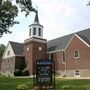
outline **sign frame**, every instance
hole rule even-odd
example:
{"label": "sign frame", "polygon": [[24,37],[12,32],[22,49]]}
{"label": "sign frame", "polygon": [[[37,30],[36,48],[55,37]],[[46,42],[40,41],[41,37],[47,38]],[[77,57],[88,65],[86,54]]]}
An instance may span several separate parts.
{"label": "sign frame", "polygon": [[40,59],[35,61],[34,60],[33,67],[33,84],[34,88],[36,86],[42,87],[45,86],[45,87],[49,86],[50,87],[55,88],[55,62],[53,60],[47,59]]}

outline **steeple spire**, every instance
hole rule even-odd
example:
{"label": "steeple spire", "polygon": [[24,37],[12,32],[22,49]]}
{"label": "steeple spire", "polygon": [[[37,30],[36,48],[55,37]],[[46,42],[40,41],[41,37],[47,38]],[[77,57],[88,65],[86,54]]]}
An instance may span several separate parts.
{"label": "steeple spire", "polygon": [[38,12],[37,10],[36,12],[33,24],[32,24],[29,26],[30,28],[29,36],[32,37],[43,38],[43,26],[39,23]]}
{"label": "steeple spire", "polygon": [[36,11],[35,20],[34,18],[34,23],[38,23],[39,25],[38,13],[38,11]]}

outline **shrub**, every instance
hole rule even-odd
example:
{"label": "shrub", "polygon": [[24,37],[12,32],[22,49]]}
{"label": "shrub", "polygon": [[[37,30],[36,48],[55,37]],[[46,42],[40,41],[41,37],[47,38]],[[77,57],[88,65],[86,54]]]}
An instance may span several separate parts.
{"label": "shrub", "polygon": [[22,76],[22,72],[18,69],[15,71],[14,72],[14,76]]}
{"label": "shrub", "polygon": [[27,70],[23,70],[22,73],[23,76],[29,76],[29,71]]}

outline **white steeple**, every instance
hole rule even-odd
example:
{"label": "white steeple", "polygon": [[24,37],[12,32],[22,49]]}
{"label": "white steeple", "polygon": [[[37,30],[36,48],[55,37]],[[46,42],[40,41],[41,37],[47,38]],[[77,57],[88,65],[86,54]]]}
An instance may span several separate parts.
{"label": "white steeple", "polygon": [[35,19],[34,20],[33,24],[32,24],[28,27],[30,27],[29,33],[29,36],[32,37],[43,38],[43,27],[39,22],[38,15],[38,11],[36,11]]}

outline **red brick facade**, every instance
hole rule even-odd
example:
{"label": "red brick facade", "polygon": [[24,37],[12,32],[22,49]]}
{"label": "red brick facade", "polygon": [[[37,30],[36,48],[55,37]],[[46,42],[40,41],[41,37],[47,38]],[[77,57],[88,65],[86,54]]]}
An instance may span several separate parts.
{"label": "red brick facade", "polygon": [[[66,57],[65,55],[66,63],[63,63],[62,59],[63,59],[62,55],[62,51],[54,52],[53,53],[53,58],[55,61],[55,67],[56,73],[61,75],[62,77],[63,75],[70,76],[74,76],[75,72],[75,70],[79,70],[80,72],[80,76],[90,76],[90,72],[89,74],[90,70],[90,47],[89,47],[76,36],[75,35],[69,44],[65,51]],[[81,56],[77,59],[74,58],[74,54],[75,50],[78,50],[79,52],[79,56]]]}
{"label": "red brick facade", "polygon": [[35,38],[36,41],[34,41],[34,39],[27,41],[26,39],[26,42],[24,44],[24,50],[25,58],[27,65],[30,75],[34,74],[33,73],[33,63],[35,60],[44,59],[45,58],[46,60],[47,56],[46,54],[47,50],[47,43],[45,42],[48,42],[44,39],[41,39],[41,42],[39,42],[40,39]]}
{"label": "red brick facade", "polygon": [[[78,69],[79,70],[88,69],[89,71],[90,72],[90,47],[89,47],[78,38],[79,37],[74,36],[73,40],[71,42],[66,50],[66,68],[68,73],[68,70],[77,70]],[[74,51],[77,50],[78,50],[80,55],[81,56],[77,59],[74,59]],[[90,73],[89,73],[87,73],[86,72],[86,77],[87,75],[88,74],[90,74]],[[81,74],[82,77],[84,72]]]}
{"label": "red brick facade", "polygon": [[[51,54],[53,55],[53,59],[55,62],[55,68],[56,74],[58,74],[62,76],[66,75],[67,76],[71,76],[71,77],[75,76],[75,70],[78,70],[80,74],[81,77],[90,76],[90,47],[82,40],[76,35],[75,35],[70,39],[72,40],[67,43],[69,43],[67,47],[66,48],[66,49],[59,51],[51,52],[47,52],[47,40],[45,39],[35,38],[35,37],[25,40],[24,45],[24,53],[23,51],[24,56],[16,56],[4,59],[3,61],[2,59],[1,66],[1,73],[5,75],[5,73],[8,77],[9,75],[13,76],[14,75],[14,71],[17,69],[24,68],[22,69],[26,68],[26,64],[30,74],[31,76],[33,73],[33,63],[35,60],[44,59],[49,59]],[[79,51],[79,58],[74,58],[74,55],[75,51]],[[63,52],[65,52],[65,58],[66,62],[63,62]]]}

